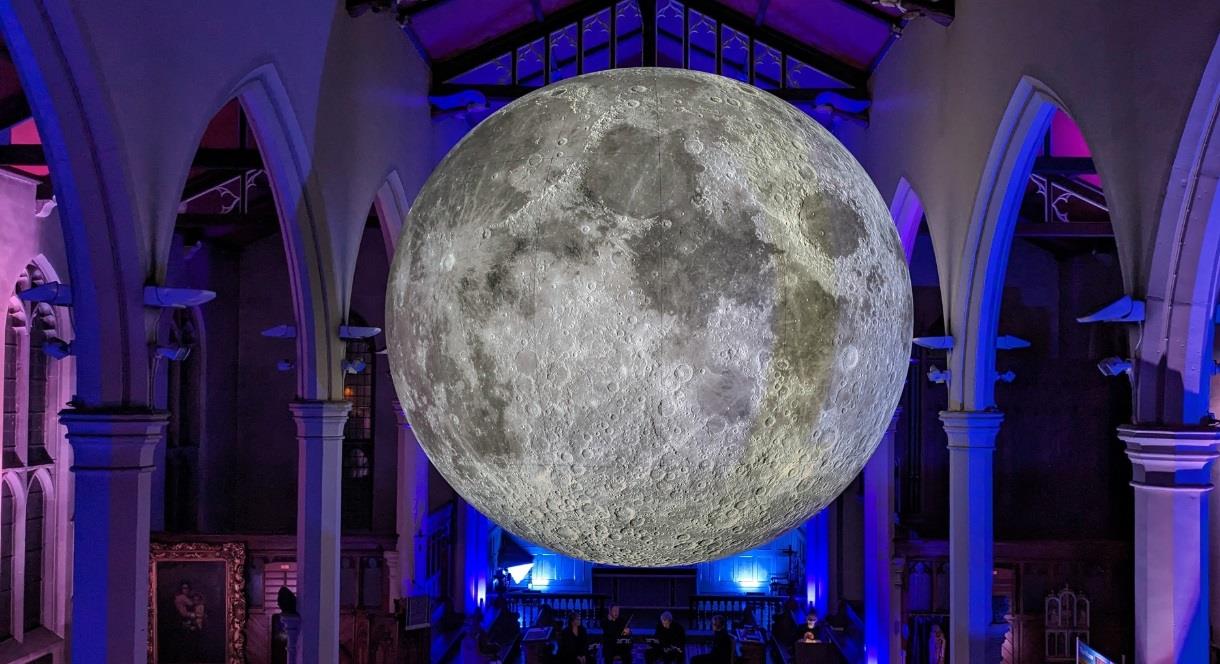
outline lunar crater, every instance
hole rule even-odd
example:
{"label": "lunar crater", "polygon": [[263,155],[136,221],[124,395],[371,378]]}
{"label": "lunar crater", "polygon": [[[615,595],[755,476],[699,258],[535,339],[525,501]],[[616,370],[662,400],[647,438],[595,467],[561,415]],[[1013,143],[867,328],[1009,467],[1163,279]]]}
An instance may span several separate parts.
{"label": "lunar crater", "polygon": [[889,213],[864,170],[825,129],[774,96],[722,77],[656,68],[607,71],[566,80],[512,102],[471,131],[438,166],[415,201],[393,262],[387,301],[389,350],[394,383],[418,439],[437,469],[469,503],[517,535],[567,555],[617,565],[674,565],[709,560],[751,548],[806,519],[834,499],[865,465],[900,395],[909,357],[911,306],[909,278]]}

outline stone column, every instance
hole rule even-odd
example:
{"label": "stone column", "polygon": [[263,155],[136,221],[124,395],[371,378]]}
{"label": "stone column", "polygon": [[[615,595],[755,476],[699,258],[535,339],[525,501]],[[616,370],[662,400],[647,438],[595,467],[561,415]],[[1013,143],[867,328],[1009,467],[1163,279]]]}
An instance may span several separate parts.
{"label": "stone column", "polygon": [[339,575],[341,544],[341,479],[344,431],[351,405],[348,401],[297,401],[289,404],[297,426],[298,446],[297,593],[300,618],[299,664],[337,663],[339,655]]}
{"label": "stone column", "polygon": [[161,412],[119,410],[65,410],[59,414],[73,451],[75,521],[71,650],[73,662],[131,663],[148,659],[149,538],[150,534],[151,477],[156,449],[164,437],[168,414]]}
{"label": "stone column", "polygon": [[1118,429],[1119,438],[1126,443],[1126,452],[1133,465],[1135,578],[1135,660],[1139,663],[1153,664],[1208,661],[1209,657],[1208,495],[1212,488],[1210,467],[1220,451],[1220,430],[1204,427],[1168,429],[1140,426],[1123,426]]}
{"label": "stone column", "polygon": [[428,474],[430,462],[416,439],[400,402],[396,398],[393,403],[398,426],[397,445],[397,487],[396,510],[398,574],[394,588],[395,597],[407,597],[421,592],[419,585],[426,576],[426,562],[421,536],[428,511]]}
{"label": "stone column", "polygon": [[892,601],[891,560],[893,555],[894,514],[895,436],[900,409],[894,413],[882,437],[881,441],[863,471],[864,491],[864,600],[865,660],[868,664],[889,664],[898,662],[899,652],[891,651],[891,634],[895,616]]}
{"label": "stone column", "polygon": [[827,618],[829,606],[829,578],[830,574],[829,553],[829,511],[834,507],[832,503],[805,522],[805,557],[806,599],[822,619]]}
{"label": "stone column", "polygon": [[[1208,493],[1209,531],[1209,580],[1220,580],[1220,492],[1212,491]],[[1220,651],[1220,583],[1209,583],[1210,589],[1209,602],[1212,649]],[[1213,487],[1220,482],[1220,464],[1213,463],[1211,469],[1211,482]]]}
{"label": "stone column", "polygon": [[991,411],[941,411],[940,416],[947,435],[950,460],[950,522],[949,545],[950,575],[950,627],[948,637],[951,664],[972,664],[987,661],[988,643],[992,620],[993,546],[993,450],[1003,417],[1002,413]]}
{"label": "stone column", "polygon": [[457,504],[456,532],[461,539],[457,548],[457,562],[454,573],[458,583],[457,594],[455,598],[455,609],[462,612],[469,618],[483,607],[490,581],[489,564],[489,543],[490,523],[485,516],[464,500]]}

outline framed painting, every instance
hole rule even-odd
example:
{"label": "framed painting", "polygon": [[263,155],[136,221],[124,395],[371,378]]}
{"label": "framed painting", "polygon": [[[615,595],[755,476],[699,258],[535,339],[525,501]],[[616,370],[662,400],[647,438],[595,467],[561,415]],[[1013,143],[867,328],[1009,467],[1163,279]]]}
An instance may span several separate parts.
{"label": "framed painting", "polygon": [[245,547],[240,543],[200,543],[186,542],[167,544],[153,542],[150,549],[149,638],[149,664],[243,664],[245,660],[245,637],[246,601],[244,591]]}

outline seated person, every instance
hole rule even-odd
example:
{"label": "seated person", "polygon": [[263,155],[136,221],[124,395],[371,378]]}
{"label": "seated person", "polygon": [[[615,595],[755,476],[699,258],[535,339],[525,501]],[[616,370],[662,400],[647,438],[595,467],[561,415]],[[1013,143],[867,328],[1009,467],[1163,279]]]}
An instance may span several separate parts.
{"label": "seated person", "polygon": [[691,658],[691,664],[731,664],[734,646],[725,626],[725,618],[719,614],[712,617],[712,637],[711,650],[707,653],[697,655]]}
{"label": "seated person", "polygon": [[559,664],[588,664],[589,643],[587,631],[581,623],[580,615],[576,613],[571,613],[566,624],[559,637],[559,646],[557,656]]}
{"label": "seated person", "polygon": [[815,642],[824,640],[824,628],[818,618],[816,611],[811,610],[806,616],[805,624],[799,628],[798,633],[802,635],[797,641],[810,642]]}
{"label": "seated person", "polygon": [[602,634],[602,655],[604,664],[611,664],[617,656],[623,664],[631,664],[632,654],[631,632],[628,617],[621,616],[620,607],[611,605],[608,610],[606,615],[601,624]]}
{"label": "seated person", "polygon": [[661,615],[655,629],[655,636],[650,641],[650,646],[645,653],[645,659],[648,664],[654,664],[658,662],[665,664],[685,664],[685,630],[680,624],[673,620],[673,616],[669,611],[665,611]]}

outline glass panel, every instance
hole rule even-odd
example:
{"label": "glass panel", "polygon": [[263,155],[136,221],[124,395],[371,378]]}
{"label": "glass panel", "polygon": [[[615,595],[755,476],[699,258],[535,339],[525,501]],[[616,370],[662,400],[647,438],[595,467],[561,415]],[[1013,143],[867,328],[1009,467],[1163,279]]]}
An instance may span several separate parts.
{"label": "glass panel", "polygon": [[447,83],[473,85],[509,85],[513,82],[511,69],[512,55],[507,53],[495,59],[471,70],[450,79]]}
{"label": "glass panel", "polygon": [[6,482],[0,489],[0,641],[10,638],[12,634],[13,567],[14,549],[14,498]]}
{"label": "glass panel", "polygon": [[670,0],[664,2],[658,11],[657,28],[657,66],[680,68],[684,67],[683,56],[683,50],[685,42],[684,5],[676,0]]}
{"label": "glass panel", "polygon": [[749,36],[723,25],[721,31],[721,75],[749,83]]}
{"label": "glass panel", "polygon": [[522,47],[517,49],[517,84],[527,86],[544,86],[543,70],[544,66],[544,39],[540,38]]}
{"label": "glass panel", "polygon": [[375,355],[371,340],[351,340],[347,344],[346,358],[351,366],[362,367],[359,372],[345,374],[344,395],[353,404],[345,428],[342,491],[342,521],[344,530],[369,530],[372,524],[373,480],[373,459]]}
{"label": "glass panel", "polygon": [[635,67],[642,66],[642,20],[638,5],[635,0],[624,0],[616,5],[616,32],[617,36],[616,67]]}
{"label": "glass panel", "polygon": [[19,349],[17,328],[20,324],[20,320],[11,312],[6,316],[4,358],[4,372],[3,427],[2,431],[3,439],[3,448],[6,466],[12,460],[16,460],[16,426],[18,405],[17,398],[18,353]]}
{"label": "glass panel", "polygon": [[582,23],[583,27],[584,71],[589,72],[604,70],[610,68],[609,30],[610,10],[606,9],[584,19]]}
{"label": "glass panel", "polygon": [[818,70],[792,57],[787,57],[787,83],[786,87],[795,88],[816,89],[820,88],[837,89],[847,88],[848,86],[824,74]]}
{"label": "glass panel", "polygon": [[555,81],[574,76],[578,74],[577,63],[577,27],[575,23],[551,34],[551,80]]}
{"label": "glass panel", "polygon": [[27,500],[25,532],[26,536],[24,582],[24,628],[27,632],[41,626],[44,531],[44,495],[41,483],[35,479],[30,486]]}
{"label": "glass panel", "polygon": [[754,41],[754,61],[755,85],[764,89],[775,89],[781,87],[781,53],[763,42]]}
{"label": "glass panel", "polygon": [[693,10],[689,12],[688,46],[690,69],[712,73],[716,73],[717,33],[717,24],[712,18]]}

